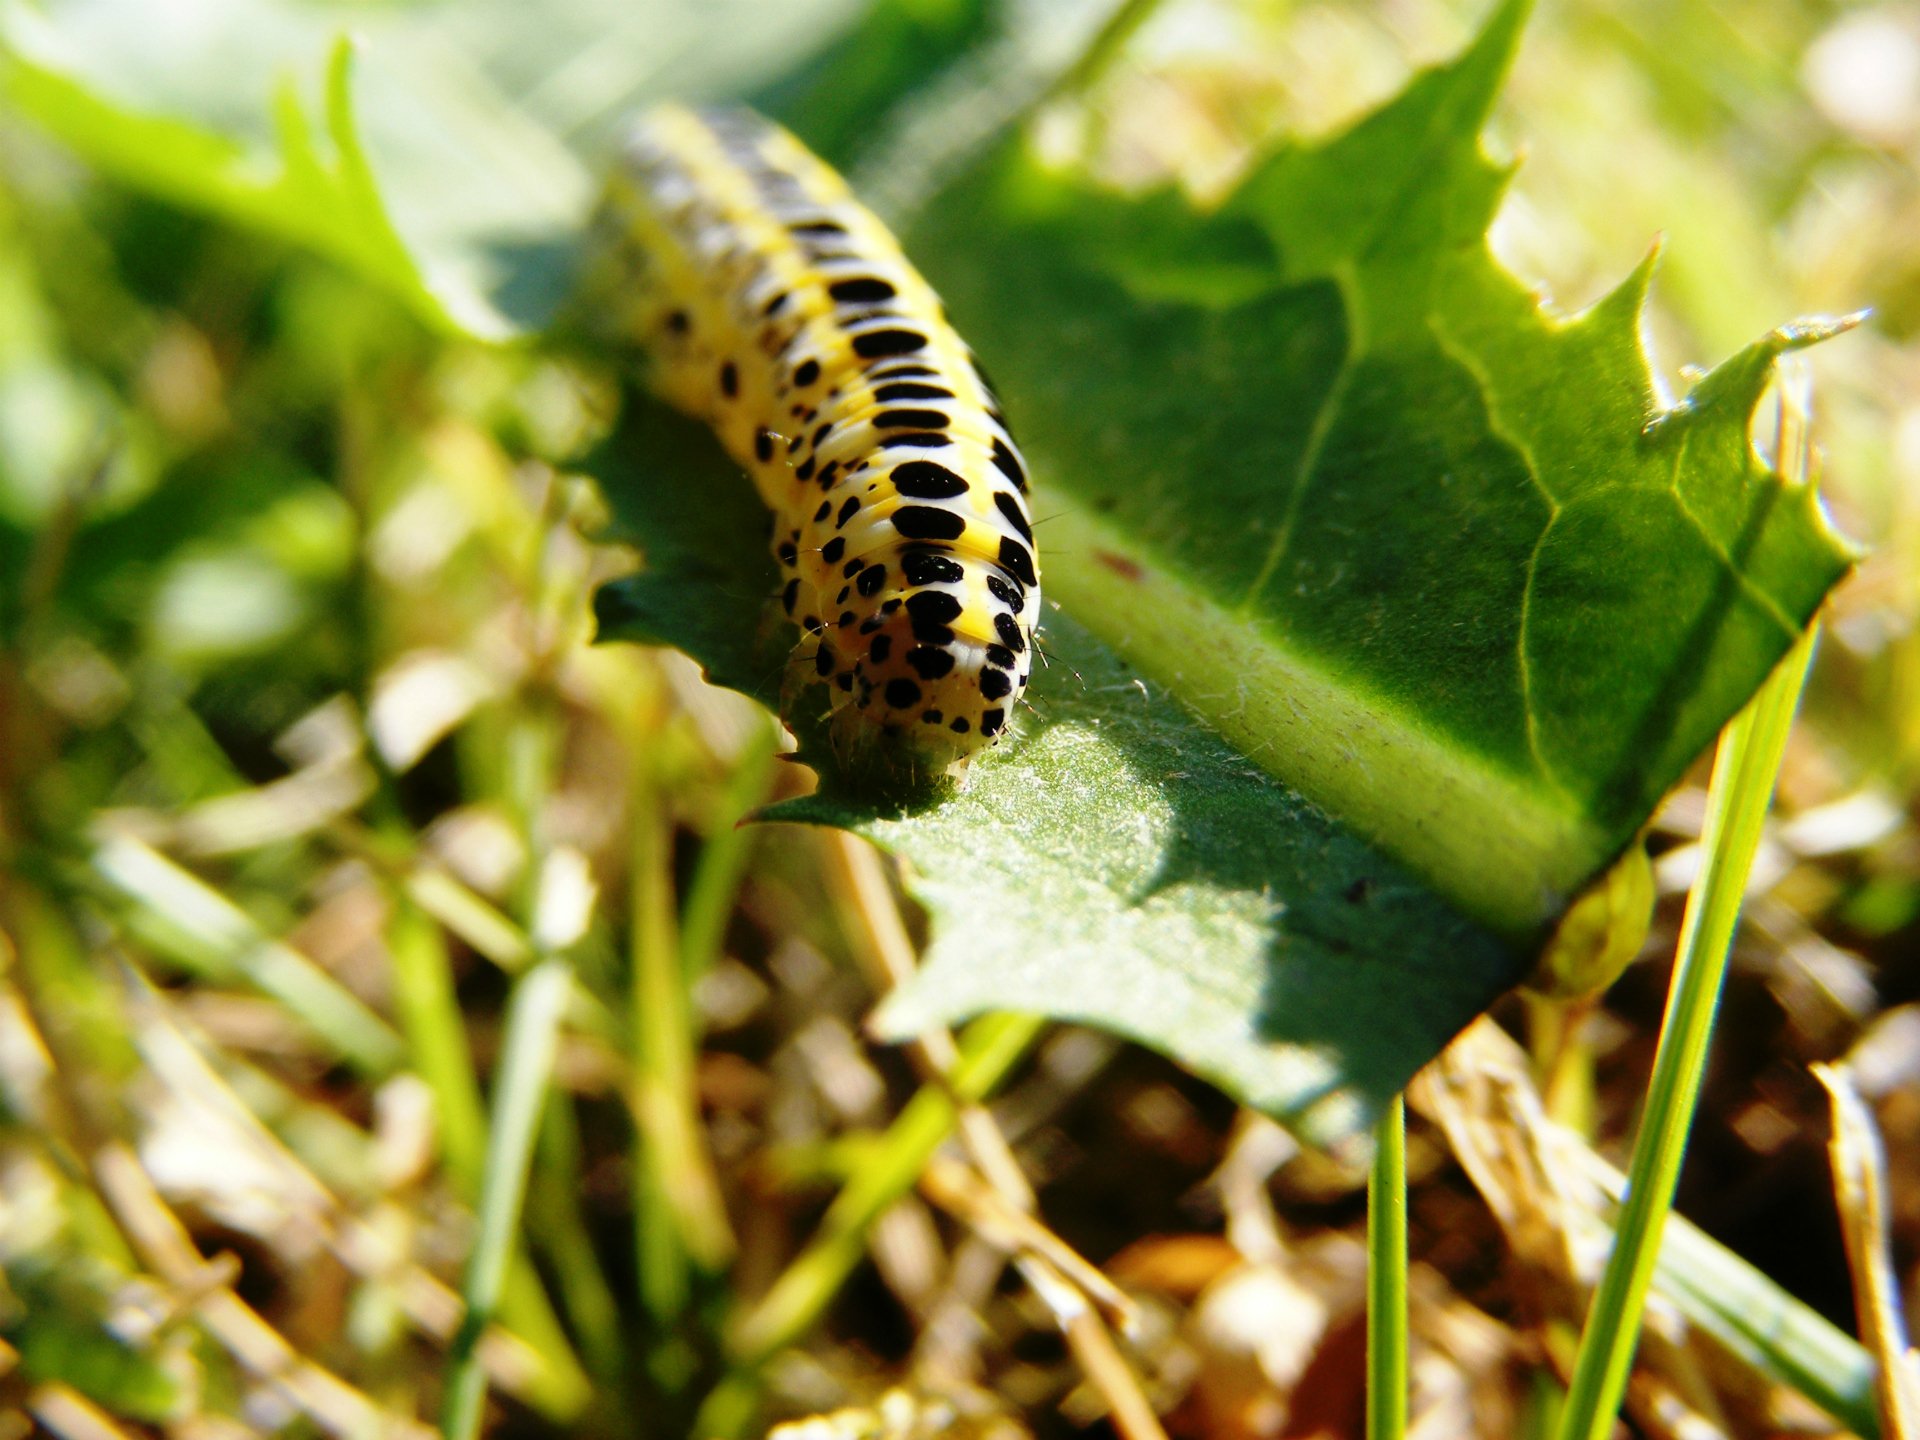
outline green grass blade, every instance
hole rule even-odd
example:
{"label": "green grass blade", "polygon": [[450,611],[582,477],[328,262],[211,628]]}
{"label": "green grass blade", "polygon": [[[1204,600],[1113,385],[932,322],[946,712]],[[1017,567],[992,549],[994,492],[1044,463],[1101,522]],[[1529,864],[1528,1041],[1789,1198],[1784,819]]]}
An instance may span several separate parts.
{"label": "green grass blade", "polygon": [[650,763],[636,782],[632,846],[629,1028],[632,1050],[628,1100],[637,1132],[633,1208],[640,1302],[657,1332],[648,1363],[662,1389],[676,1392],[690,1379],[695,1361],[679,1331],[700,1281],[721,1272],[734,1250],[718,1179],[705,1146],[697,1087],[696,1021],[689,992],[692,977],[683,961],[673,870],[671,806]]}
{"label": "green grass blade", "polygon": [[1785,1292],[1740,1257],[1680,1217],[1675,1217],[1663,1240],[1653,1285],[1693,1324],[1700,1326],[1741,1360],[1806,1397],[1866,1440],[1875,1440],[1879,1433],[1875,1402],[1873,1360],[1862,1346],[1817,1312]]}
{"label": "green grass blade", "polygon": [[1561,1440],[1606,1440],[1622,1399],[1699,1091],[1731,940],[1794,713],[1814,649],[1817,625],[1804,632],[1755,698],[1728,727],[1717,752],[1702,840],[1704,866],[1689,898],[1646,1109],[1629,1171],[1628,1194],[1617,1226],[1614,1247],[1591,1305],[1559,1433]]}
{"label": "green grass blade", "polygon": [[144,842],[127,835],[106,835],[90,857],[91,874],[113,895],[119,916],[142,942],[197,974],[218,982],[243,981],[283,1006],[356,1071],[369,1078],[385,1078],[401,1066],[407,1053],[401,1037],[385,1020],[310,959],[274,937],[224,895]]}
{"label": "green grass blade", "polygon": [[1368,1187],[1367,1440],[1401,1440],[1406,1431],[1408,1406],[1407,1196],[1405,1158],[1405,1100],[1395,1098],[1376,1127],[1376,1146]]}
{"label": "green grass blade", "polygon": [[670,1328],[686,1306],[692,1289],[688,1234],[675,1207],[673,1174],[684,1149],[678,1144],[691,1077],[690,1039],[685,1022],[683,975],[675,930],[669,823],[651,790],[650,776],[640,781],[632,847],[631,958],[628,1022],[632,1047],[629,1103],[637,1131],[634,1164],[633,1224],[640,1303],[658,1327]]}
{"label": "green grass blade", "polygon": [[730,1347],[739,1365],[751,1368],[800,1337],[815,1323],[861,1257],[870,1228],[883,1212],[913,1187],[929,1158],[951,1131],[957,1119],[957,1104],[983,1099],[1024,1055],[1045,1026],[1042,1018],[1020,1015],[995,1015],[973,1022],[962,1036],[960,1061],[945,1088],[930,1085],[920,1089],[875,1148],[871,1159],[834,1200],[813,1243],[781,1275],[763,1299],[733,1328]]}
{"label": "green grass blade", "polygon": [[529,1230],[551,1267],[558,1295],[596,1385],[617,1391],[625,1362],[618,1304],[594,1248],[581,1185],[585,1162],[573,1098],[563,1091],[554,1091],[538,1136],[536,1162],[528,1199]]}
{"label": "green grass blade", "polygon": [[486,1129],[484,1107],[472,1060],[445,941],[438,925],[416,907],[397,901],[388,934],[394,1006],[409,1051],[411,1064],[433,1092],[442,1160],[459,1193],[469,1201],[480,1192]]}
{"label": "green grass blade", "polygon": [[704,974],[718,957],[755,834],[754,828],[741,822],[766,799],[776,756],[770,733],[762,726],[741,750],[718,806],[714,829],[701,848],[682,907],[680,933],[681,960],[690,984]]}
{"label": "green grass blade", "polygon": [[467,1313],[452,1346],[441,1432],[450,1440],[470,1440],[478,1433],[487,1383],[478,1352],[480,1339],[498,1304],[515,1244],[536,1130],[544,1109],[558,1044],[560,1022],[573,984],[571,963],[559,958],[543,961],[518,981],[510,1001],[478,1214],[478,1232],[462,1288]]}

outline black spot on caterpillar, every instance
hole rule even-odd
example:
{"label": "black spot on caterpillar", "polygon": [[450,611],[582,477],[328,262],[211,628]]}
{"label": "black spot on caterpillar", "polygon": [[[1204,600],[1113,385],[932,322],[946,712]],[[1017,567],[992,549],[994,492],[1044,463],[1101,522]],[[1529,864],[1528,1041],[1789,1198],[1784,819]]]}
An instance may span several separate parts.
{"label": "black spot on caterpillar", "polygon": [[[1026,680],[1004,662],[1028,647],[1041,604],[1024,466],[976,360],[945,320],[942,305],[880,221],[854,198],[840,177],[780,127],[743,111],[698,112],[669,104],[647,113],[632,131],[603,203],[600,233],[609,238],[624,288],[612,305],[622,337],[645,348],[651,386],[673,405],[710,423],[773,512],[784,612],[807,623],[789,665],[788,700],[808,685],[826,684],[839,741],[896,747],[920,774],[955,766],[996,739]],[[811,433],[793,433],[790,421],[803,413]]]}

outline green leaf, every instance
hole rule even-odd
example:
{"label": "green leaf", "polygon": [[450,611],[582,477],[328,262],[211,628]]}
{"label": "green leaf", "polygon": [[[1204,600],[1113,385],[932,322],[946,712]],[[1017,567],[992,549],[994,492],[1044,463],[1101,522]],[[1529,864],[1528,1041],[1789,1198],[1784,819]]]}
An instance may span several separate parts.
{"label": "green leaf", "polygon": [[590,170],[579,153],[604,154],[613,128],[633,109],[662,94],[727,96],[770,82],[839,34],[859,0],[806,0],[769,7],[748,0],[559,0],[536,7],[495,0],[452,6],[376,6],[284,0],[177,0],[161,26],[134,0],[0,0],[0,93],[101,169],[142,189],[324,253],[397,295],[434,327],[500,341],[523,335],[549,322],[571,279],[572,247],[594,193]]}
{"label": "green leaf", "polygon": [[[802,751],[827,771],[823,794],[774,814],[856,828],[904,856],[934,924],[923,970],[879,1015],[889,1035],[991,1009],[1025,1009],[1109,1028],[1163,1050],[1321,1145],[1354,1139],[1419,1066],[1512,980],[1565,905],[1628,844],[1665,789],[1754,689],[1852,559],[1806,490],[1786,485],[1753,455],[1746,424],[1777,355],[1836,329],[1818,324],[1774,332],[1663,411],[1636,332],[1650,264],[1582,317],[1555,318],[1492,261],[1482,240],[1504,180],[1477,138],[1525,9],[1507,4],[1470,49],[1342,136],[1271,157],[1212,215],[1171,194],[1118,197],[1009,146],[939,198],[906,238],[998,381],[1033,467],[1052,655],[1016,737],[976,762],[966,791],[925,806],[877,806],[847,793],[801,714]],[[772,567],[740,542],[758,521],[751,495],[695,428],[644,407],[595,465],[650,567],[602,594],[602,632],[682,645],[725,683],[772,700],[786,643],[762,620]]]}
{"label": "green leaf", "polygon": [[[1168,194],[1131,201],[1048,171],[1017,148],[943,196],[908,243],[997,377],[1034,469],[1047,593],[1257,762],[1389,849],[1467,912],[1516,940],[1533,941],[1634,834],[1660,797],[1764,677],[1854,556],[1826,524],[1811,491],[1784,483],[1753,455],[1746,425],[1778,353],[1830,335],[1843,321],[1777,330],[1703,380],[1683,404],[1662,412],[1636,330],[1651,263],[1583,316],[1556,319],[1492,259],[1482,240],[1504,182],[1477,139],[1526,8],[1507,3],[1467,52],[1340,137],[1266,160],[1216,215],[1198,215]],[[1162,238],[1137,240],[1148,218]]]}
{"label": "green leaf", "polygon": [[[904,1036],[946,1016],[1020,1009],[1098,1025],[1162,1050],[1322,1146],[1356,1137],[1415,1069],[1516,978],[1523,961],[1514,949],[1452,910],[1396,863],[1267,775],[1066,616],[1045,631],[1048,665],[1037,673],[1017,736],[974,761],[966,791],[918,813],[884,813],[837,788],[827,755],[823,794],[779,807],[769,817],[841,825],[867,835],[909,861],[912,889],[934,920],[920,978],[882,1011],[882,1027]],[[677,645],[704,663],[711,678],[776,704],[788,639],[766,620],[777,571],[758,542],[765,515],[751,487],[700,426],[635,395],[624,409],[622,427],[592,464],[616,505],[618,532],[647,548],[647,569],[598,593],[599,636]]]}
{"label": "green leaf", "polygon": [[322,153],[295,90],[283,85],[272,98],[278,145],[272,166],[239,141],[163,114],[137,112],[118,106],[71,76],[61,64],[64,37],[22,5],[0,9],[0,40],[5,44],[4,84],[6,97],[104,168],[168,199],[296,240],[366,273],[449,327],[487,331],[491,317],[468,310],[467,297],[431,286],[390,223],[361,147],[352,114],[353,49],[344,39],[335,44],[327,66],[325,125],[330,154]]}
{"label": "green leaf", "polygon": [[855,827],[909,860],[912,889],[936,920],[918,981],[882,1010],[881,1028],[899,1037],[953,1017],[997,1009],[1037,1012],[1114,1030],[1165,1052],[1323,1146],[1365,1129],[1411,1074],[1516,978],[1516,952],[1448,907],[1395,861],[1253,766],[1163,690],[1063,616],[1047,632],[1053,661],[1015,743],[978,766],[966,792],[916,816],[877,818],[835,798],[790,804],[775,813]]}

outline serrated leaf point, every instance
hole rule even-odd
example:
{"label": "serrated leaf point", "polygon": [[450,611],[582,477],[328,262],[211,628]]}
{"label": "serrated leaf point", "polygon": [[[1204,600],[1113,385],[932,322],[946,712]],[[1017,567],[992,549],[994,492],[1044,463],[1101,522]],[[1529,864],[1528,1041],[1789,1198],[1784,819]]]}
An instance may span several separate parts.
{"label": "serrated leaf point", "polygon": [[1492,10],[1472,43],[1446,69],[1456,73],[1465,72],[1475,74],[1482,84],[1477,106],[1480,123],[1485,124],[1500,87],[1517,51],[1520,37],[1533,8],[1533,0],[1504,0]]}
{"label": "serrated leaf point", "polygon": [[1575,323],[1612,320],[1637,327],[1642,312],[1647,302],[1652,282],[1663,256],[1666,240],[1664,233],[1655,234],[1643,258],[1611,290],[1574,318]]}
{"label": "serrated leaf point", "polygon": [[1864,310],[1837,317],[1823,316],[1806,317],[1775,328],[1701,376],[1681,401],[1653,417],[1642,434],[1655,439],[1699,418],[1725,417],[1726,422],[1746,426],[1772,377],[1776,361],[1783,354],[1818,344],[1855,328],[1871,313]]}
{"label": "serrated leaf point", "polygon": [[1780,353],[1796,350],[1830,339],[1858,327],[1871,317],[1873,312],[1869,306],[1840,316],[1814,316],[1802,317],[1777,328],[1772,334],[1778,343]]}

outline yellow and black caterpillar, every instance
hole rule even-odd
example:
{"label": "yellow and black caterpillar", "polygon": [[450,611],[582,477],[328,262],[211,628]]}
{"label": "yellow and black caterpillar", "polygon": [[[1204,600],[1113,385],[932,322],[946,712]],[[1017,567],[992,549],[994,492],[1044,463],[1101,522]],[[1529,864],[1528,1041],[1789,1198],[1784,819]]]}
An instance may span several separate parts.
{"label": "yellow and black caterpillar", "polygon": [[782,128],[744,111],[694,111],[672,104],[650,111],[633,130],[602,209],[618,272],[617,327],[647,351],[651,386],[673,405],[710,423],[729,452],[748,470],[773,516],[773,549],[782,573],[781,606],[803,631],[789,667],[788,696],[816,682],[829,687],[837,741],[898,747],[922,769],[959,763],[1003,733],[1029,678],[1040,596],[1025,469],[990,386],[934,294],[881,223],[834,172]]}

